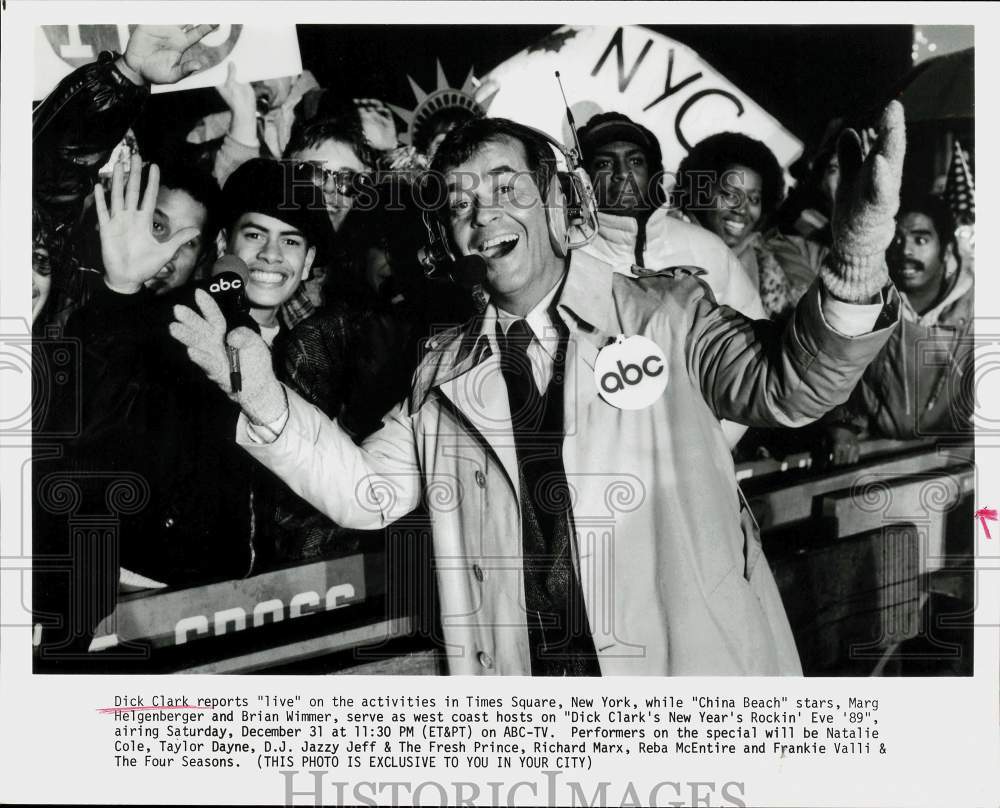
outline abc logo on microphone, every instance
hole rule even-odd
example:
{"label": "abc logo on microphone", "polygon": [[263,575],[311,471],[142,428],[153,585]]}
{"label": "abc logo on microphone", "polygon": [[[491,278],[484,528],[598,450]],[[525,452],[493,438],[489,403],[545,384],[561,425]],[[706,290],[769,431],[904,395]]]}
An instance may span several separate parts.
{"label": "abc logo on microphone", "polygon": [[221,277],[213,281],[207,290],[213,295],[223,292],[239,289],[243,287],[243,283],[242,279],[238,277],[230,279],[231,278]]}
{"label": "abc logo on microphone", "polygon": [[620,409],[632,410],[645,408],[657,400],[666,389],[668,376],[665,354],[656,343],[645,337],[636,335],[626,338],[622,335],[613,344],[606,346],[600,351],[594,366],[594,379],[601,397],[608,403]]}
{"label": "abc logo on microphone", "polygon": [[243,317],[249,308],[246,296],[246,279],[247,269],[243,262],[232,256],[226,256],[217,262],[213,268],[211,277],[198,283],[208,292],[216,303],[226,320],[229,328],[242,321]]}

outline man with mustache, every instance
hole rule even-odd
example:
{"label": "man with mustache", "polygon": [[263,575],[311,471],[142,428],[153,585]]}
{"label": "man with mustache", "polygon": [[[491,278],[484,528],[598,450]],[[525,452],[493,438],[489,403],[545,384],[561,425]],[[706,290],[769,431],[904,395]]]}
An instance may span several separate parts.
{"label": "man with mustache", "polygon": [[905,439],[927,436],[971,434],[971,410],[974,398],[972,344],[969,338],[974,310],[974,279],[971,271],[960,264],[957,251],[954,220],[946,202],[936,195],[904,198],[896,224],[896,235],[886,256],[890,275],[901,295],[901,324],[864,375],[848,403],[828,415],[827,435],[830,445],[830,460],[835,464],[855,463],[860,457],[859,440],[867,437]]}
{"label": "man with mustache", "polygon": [[[383,528],[425,503],[431,517],[444,642],[450,673],[485,675],[787,675],[801,673],[795,642],[736,477],[718,419],[788,426],[812,421],[838,402],[885,342],[898,315],[883,256],[892,236],[905,144],[902,108],[892,103],[883,117],[880,142],[864,162],[855,133],[843,141],[846,166],[835,228],[835,253],[786,326],[752,320],[717,302],[698,277],[625,277],[589,255],[570,251],[550,142],[537,132],[505,119],[478,118],[454,128],[439,147],[431,167],[447,190],[433,214],[451,254],[480,265],[490,300],[483,314],[432,339],[407,397],[384,417],[384,426],[357,445],[340,425],[276,380],[259,337],[247,330],[220,330],[211,300],[199,300],[203,316],[179,306],[171,331],[195,361],[242,408],[235,441],[338,524],[359,528]],[[238,350],[245,371],[242,391],[232,392],[226,366],[227,347]]]}

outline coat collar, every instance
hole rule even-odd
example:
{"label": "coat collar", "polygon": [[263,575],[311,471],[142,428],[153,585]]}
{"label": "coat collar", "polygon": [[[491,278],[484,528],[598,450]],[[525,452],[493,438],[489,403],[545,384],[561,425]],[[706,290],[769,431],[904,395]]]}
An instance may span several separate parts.
{"label": "coat collar", "polygon": [[556,302],[556,311],[570,329],[578,328],[586,332],[601,335],[607,334],[612,328],[615,321],[612,297],[613,271],[607,264],[585,253],[575,252],[573,256],[562,292]]}
{"label": "coat collar", "polygon": [[[497,309],[490,303],[485,312],[469,321],[451,343],[452,356],[448,357],[449,345],[439,348],[444,352],[430,385],[437,388],[476,428],[498,455],[515,487],[517,483],[517,464],[510,424],[510,413],[505,384],[499,368],[499,352],[496,342]],[[556,314],[576,338],[568,340],[565,364],[567,376],[564,388],[573,401],[565,409],[567,434],[574,433],[577,414],[596,397],[596,388],[590,378],[600,349],[617,332],[612,289],[614,273],[608,265],[578,251],[573,254],[561,292],[555,303]]]}
{"label": "coat collar", "polygon": [[[579,329],[600,337],[612,332],[615,321],[612,299],[613,269],[601,260],[580,251],[573,253],[562,290],[555,302],[556,313],[571,330]],[[461,329],[453,362],[446,376],[450,377],[466,371],[483,360],[488,351],[495,354],[498,350],[495,339],[497,316],[496,307],[490,302],[484,312],[474,317]]]}
{"label": "coat collar", "polygon": [[973,274],[966,268],[961,266],[950,280],[950,287],[940,301],[922,315],[917,313],[910,304],[905,294],[900,294],[902,316],[905,321],[918,323],[923,326],[934,326],[945,320],[945,312],[958,300],[973,288]]}

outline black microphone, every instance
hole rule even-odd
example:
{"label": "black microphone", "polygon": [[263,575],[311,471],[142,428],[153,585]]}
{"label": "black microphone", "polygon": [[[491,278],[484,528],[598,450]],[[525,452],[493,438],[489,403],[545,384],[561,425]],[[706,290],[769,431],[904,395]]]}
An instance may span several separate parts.
{"label": "black microphone", "polygon": [[[226,321],[227,333],[247,321],[249,309],[245,289],[249,271],[245,263],[236,256],[225,255],[213,265],[210,278],[202,282],[202,286],[212,297],[219,307]],[[241,374],[238,350],[226,345],[230,371],[230,381],[233,393],[241,392]]]}
{"label": "black microphone", "polygon": [[450,274],[453,281],[466,289],[471,289],[485,281],[487,274],[487,260],[480,254],[471,254],[458,257],[450,269]]}
{"label": "black microphone", "polygon": [[226,319],[228,331],[244,323],[250,308],[246,296],[245,288],[249,273],[246,264],[236,256],[226,255],[213,264],[210,277],[198,284],[212,296]]}

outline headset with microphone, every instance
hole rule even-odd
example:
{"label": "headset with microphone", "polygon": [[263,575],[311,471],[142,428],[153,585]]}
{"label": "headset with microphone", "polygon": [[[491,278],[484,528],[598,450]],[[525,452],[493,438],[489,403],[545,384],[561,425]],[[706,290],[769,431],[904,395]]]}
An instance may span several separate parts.
{"label": "headset with microphone", "polygon": [[[517,125],[547,142],[551,147],[556,160],[556,168],[547,189],[542,189],[550,240],[557,255],[564,258],[571,250],[585,246],[595,238],[598,232],[597,207],[591,179],[582,165],[582,152],[576,133],[576,127],[571,110],[567,103],[566,112],[575,143],[573,148],[567,147],[546,133],[524,124]],[[418,256],[427,278],[449,277],[464,286],[472,286],[483,281],[486,269],[485,259],[478,255],[460,256],[456,255],[447,230],[435,211],[424,210],[423,218],[428,237],[428,246],[419,252]],[[561,77],[556,70],[557,81]]]}

